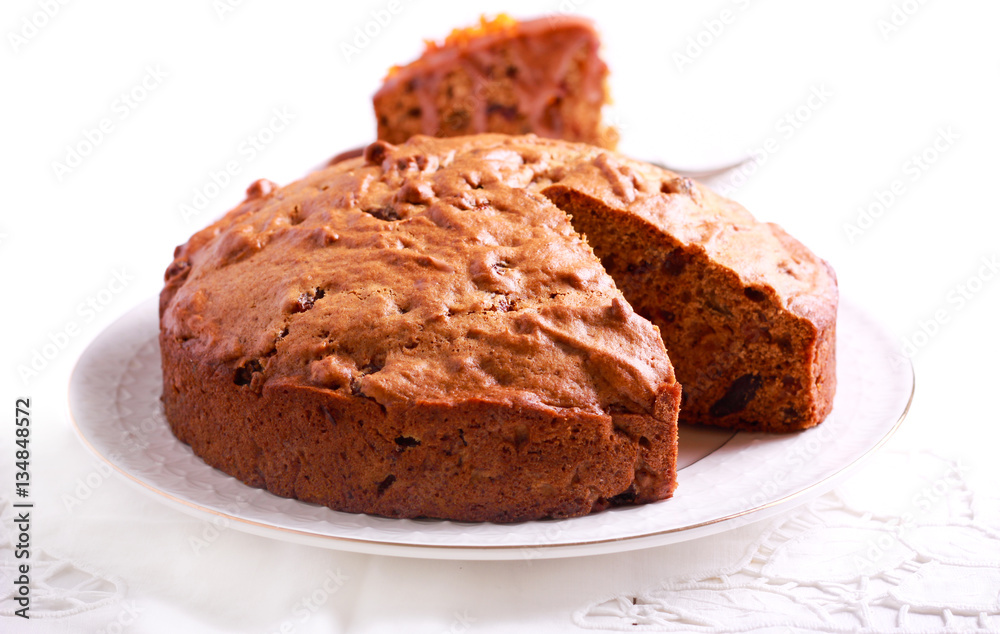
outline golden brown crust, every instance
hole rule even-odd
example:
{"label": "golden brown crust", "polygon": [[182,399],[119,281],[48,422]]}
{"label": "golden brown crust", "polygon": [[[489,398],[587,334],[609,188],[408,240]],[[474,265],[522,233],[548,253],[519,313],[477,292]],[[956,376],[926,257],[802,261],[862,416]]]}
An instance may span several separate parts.
{"label": "golden brown crust", "polygon": [[[532,405],[513,409],[506,404],[471,399],[452,403],[415,403],[405,408],[384,410],[375,402],[293,382],[267,384],[258,395],[231,382],[231,368],[191,359],[175,339],[163,337],[166,415],[176,435],[209,464],[249,484],[285,496],[322,504],[338,510],[401,518],[426,516],[465,521],[510,521],[577,516],[615,504],[644,503],[669,497],[675,488],[676,426],[647,415],[604,415]],[[680,388],[676,383],[664,387],[658,398],[661,417],[676,416]]]}

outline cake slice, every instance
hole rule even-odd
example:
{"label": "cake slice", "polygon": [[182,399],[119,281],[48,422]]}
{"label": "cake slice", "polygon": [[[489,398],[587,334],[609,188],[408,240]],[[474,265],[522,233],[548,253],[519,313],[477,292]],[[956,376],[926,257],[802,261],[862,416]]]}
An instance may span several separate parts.
{"label": "cake slice", "polygon": [[515,134],[533,133],[539,136],[585,142],[612,149],[617,144],[617,131],[602,125],[602,107],[608,102],[607,67],[599,56],[599,38],[591,22],[580,17],[553,16],[521,22],[503,15],[491,20],[482,19],[478,26],[456,30],[440,44],[430,42],[421,58],[405,66],[393,68],[373,100],[378,126],[378,139],[399,144],[416,134],[445,137],[487,132]]}
{"label": "cake slice", "polygon": [[562,169],[541,192],[572,217],[573,228],[583,234],[634,309],[658,326],[684,389],[680,421],[749,431],[791,432],[821,423],[831,410],[836,386],[835,339],[838,292],[835,274],[828,264],[775,224],[759,222],[744,208],[687,179],[657,167],[593,149]]}

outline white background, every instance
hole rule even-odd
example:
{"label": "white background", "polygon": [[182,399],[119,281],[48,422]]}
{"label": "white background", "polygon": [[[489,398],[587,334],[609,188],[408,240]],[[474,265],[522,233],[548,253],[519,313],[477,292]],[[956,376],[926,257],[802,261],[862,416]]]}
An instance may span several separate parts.
{"label": "white background", "polygon": [[[608,116],[622,129],[621,151],[683,167],[711,166],[768,146],[761,164],[713,183],[764,220],[778,222],[835,266],[844,298],[866,307],[912,354],[919,389],[909,418],[894,443],[977,460],[993,453],[998,437],[1000,274],[983,263],[1000,260],[1000,209],[994,189],[1000,164],[1000,49],[996,36],[1000,5],[985,0],[798,2],[790,0],[636,3],[585,0],[556,2],[263,2],[71,2],[7,0],[0,11],[0,176],[4,195],[0,223],[0,256],[3,347],[0,404],[12,410],[15,397],[31,396],[33,405],[33,494],[39,503],[32,535],[39,547],[123,580],[147,612],[126,631],[175,631],[163,624],[195,623],[222,631],[275,631],[301,596],[292,580],[341,568],[355,580],[308,623],[296,623],[296,631],[367,629],[392,622],[379,605],[405,608],[415,631],[461,631],[453,613],[469,609],[471,588],[496,595],[495,606],[478,613],[474,628],[489,629],[521,606],[540,622],[557,623],[577,604],[558,590],[568,579],[593,574],[580,562],[535,562],[528,576],[512,577],[489,565],[399,562],[276,544],[230,531],[211,556],[193,557],[184,542],[196,523],[112,479],[103,483],[85,503],[68,510],[62,501],[96,465],[73,434],[65,398],[71,365],[92,338],[128,309],[157,293],[175,245],[241,200],[245,186],[261,176],[286,184],[338,152],[372,140],[375,126],[369,99],[389,66],[413,59],[427,40],[501,10],[524,18],[568,9],[594,18],[603,36],[614,101]],[[613,562],[593,583],[601,589],[649,580],[648,572]],[[381,571],[385,596],[374,600],[363,578]],[[223,188],[210,185],[231,160],[240,170]],[[14,427],[0,424],[0,451],[11,455]],[[264,131],[278,110],[292,120],[273,136]],[[251,158],[243,145],[251,134],[271,141]],[[0,487],[11,487],[11,457],[0,457]],[[87,154],[76,168],[61,170],[71,147]],[[669,558],[665,550],[627,560],[629,565]],[[505,580],[522,579],[523,586],[491,587],[492,571]],[[198,191],[211,200],[185,219],[183,205],[195,206]],[[143,535],[123,548],[122,531]],[[240,557],[241,549],[254,548],[262,558]],[[463,588],[441,597],[434,586]],[[141,98],[125,107],[122,92]],[[860,219],[862,209],[873,209],[877,218]]]}

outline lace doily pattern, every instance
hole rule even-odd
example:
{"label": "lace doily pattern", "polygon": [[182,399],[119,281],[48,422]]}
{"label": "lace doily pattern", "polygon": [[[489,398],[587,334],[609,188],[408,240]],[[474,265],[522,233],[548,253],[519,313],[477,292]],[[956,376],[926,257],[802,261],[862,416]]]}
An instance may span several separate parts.
{"label": "lace doily pattern", "polygon": [[[1000,535],[992,523],[1000,498],[970,487],[967,466],[927,454],[906,455],[891,453],[872,466],[877,476],[859,478],[767,527],[742,559],[724,570],[703,576],[668,578],[658,586],[636,595],[621,595],[588,606],[573,615],[577,625],[587,629],[678,632],[739,632],[771,628],[826,632],[1000,632]],[[901,501],[891,513],[875,511],[874,499]]]}
{"label": "lace doily pattern", "polygon": [[[100,576],[78,563],[53,557],[42,550],[31,548],[30,575],[31,600],[29,614],[31,619],[66,617],[108,606],[122,599],[125,593],[124,583],[119,579]],[[15,612],[22,607],[15,600],[15,580],[18,576],[18,565],[26,561],[15,558],[14,545],[9,530],[14,524],[14,509],[10,500],[0,495],[0,617],[15,617]]]}

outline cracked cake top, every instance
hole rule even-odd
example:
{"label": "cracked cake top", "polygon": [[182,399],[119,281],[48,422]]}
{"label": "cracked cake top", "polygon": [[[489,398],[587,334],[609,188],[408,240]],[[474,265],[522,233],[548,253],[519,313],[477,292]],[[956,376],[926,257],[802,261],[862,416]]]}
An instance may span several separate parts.
{"label": "cracked cake top", "polygon": [[526,137],[484,135],[449,139],[418,137],[398,147],[377,141],[361,157],[338,163],[281,189],[265,180],[252,185],[244,202],[177,249],[161,299],[164,332],[204,358],[234,368],[234,382],[260,389],[292,381],[369,398],[390,409],[407,403],[464,399],[600,411],[653,412],[658,388],[675,380],[657,328],[634,313],[565,213],[546,198],[544,188],[577,174],[574,165],[596,166],[612,195],[636,196],[649,183],[613,168],[619,161],[598,148]]}

